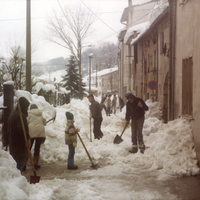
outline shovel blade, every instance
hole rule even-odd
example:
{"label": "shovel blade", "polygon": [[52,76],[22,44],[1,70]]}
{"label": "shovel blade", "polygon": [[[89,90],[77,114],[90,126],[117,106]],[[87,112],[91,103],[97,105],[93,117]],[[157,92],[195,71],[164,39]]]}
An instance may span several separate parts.
{"label": "shovel blade", "polygon": [[113,142],[114,144],[118,144],[122,142],[123,140],[119,135],[115,135],[117,136],[115,137]]}
{"label": "shovel blade", "polygon": [[40,179],[40,176],[30,176],[30,184],[32,184],[39,183]]}
{"label": "shovel blade", "polygon": [[100,166],[96,164],[92,164],[91,166],[93,169],[97,169],[101,167]]}

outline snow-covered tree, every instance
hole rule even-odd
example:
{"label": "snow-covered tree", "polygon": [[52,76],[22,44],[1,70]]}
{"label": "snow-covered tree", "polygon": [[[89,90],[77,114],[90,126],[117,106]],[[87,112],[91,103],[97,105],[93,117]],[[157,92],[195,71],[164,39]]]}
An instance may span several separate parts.
{"label": "snow-covered tree", "polygon": [[[84,86],[85,86],[81,79],[81,84],[79,89],[79,75],[78,71],[79,69],[76,61],[74,57],[75,56],[71,56],[69,62],[66,66],[67,66],[66,73],[66,74],[63,78],[62,83],[63,81],[63,86],[65,89],[70,91],[70,99],[73,98],[83,98],[85,94],[84,91],[85,91]],[[80,87],[81,89],[81,94],[80,91]]]}

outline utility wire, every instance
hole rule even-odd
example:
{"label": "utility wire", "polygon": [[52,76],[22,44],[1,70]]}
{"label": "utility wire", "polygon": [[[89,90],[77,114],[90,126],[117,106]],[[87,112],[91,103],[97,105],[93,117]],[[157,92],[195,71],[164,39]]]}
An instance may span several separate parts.
{"label": "utility wire", "polygon": [[[135,21],[126,28],[128,28],[135,24],[135,23],[148,15],[149,15],[150,12],[146,14],[137,20]],[[101,41],[106,39],[114,35],[116,33],[112,34],[95,42],[93,43],[97,43],[101,42]],[[167,3],[166,1],[165,3],[161,4],[163,5]],[[119,33],[121,29],[117,32],[118,33]],[[158,6],[155,10],[159,8]],[[153,9],[148,9],[151,10]]]}
{"label": "utility wire", "polygon": [[[26,18],[20,18],[16,19],[4,19],[0,20],[1,21],[13,21],[22,20],[26,20]],[[30,18],[33,19],[43,19],[45,17],[37,17],[35,18]]]}
{"label": "utility wire", "polygon": [[83,5],[88,9],[91,11],[89,12],[91,12],[104,24],[109,28],[116,33],[118,32],[116,31],[107,24],[102,20],[100,20],[102,19],[98,17],[86,4],[81,0],[80,0]]}

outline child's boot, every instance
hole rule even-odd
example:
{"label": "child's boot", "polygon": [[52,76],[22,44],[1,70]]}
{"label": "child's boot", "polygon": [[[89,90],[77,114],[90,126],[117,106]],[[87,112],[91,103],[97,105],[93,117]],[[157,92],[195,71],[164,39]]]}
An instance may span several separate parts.
{"label": "child's boot", "polygon": [[74,159],[68,159],[68,170],[74,170],[78,169],[78,166],[74,164]]}

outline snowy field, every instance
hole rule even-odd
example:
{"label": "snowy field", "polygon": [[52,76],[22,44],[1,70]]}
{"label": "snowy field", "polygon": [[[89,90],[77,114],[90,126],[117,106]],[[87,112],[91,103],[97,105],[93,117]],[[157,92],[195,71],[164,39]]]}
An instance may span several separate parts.
{"label": "snowy field", "polygon": [[[180,176],[189,176],[199,174],[199,169],[197,166],[197,162],[192,133],[189,123],[185,120],[181,118],[165,124],[161,121],[161,111],[159,102],[153,103],[149,100],[146,102],[150,109],[146,114],[146,118],[143,132],[145,145],[148,147],[144,154],[139,153],[131,154],[128,152],[131,148],[131,130],[129,126],[123,136],[123,142],[119,144],[113,144],[113,140],[117,134],[120,135],[124,127],[125,107],[120,114],[118,109],[117,115],[105,116],[105,111],[102,111],[103,115],[102,131],[105,136],[100,140],[90,140],[89,103],[87,98],[81,100],[72,100],[70,104],[55,108],[47,103],[43,98],[24,91],[16,91],[16,97],[24,96],[32,103],[36,103],[41,110],[43,110],[43,115],[47,120],[51,118],[56,109],[57,114],[55,122],[49,122],[46,127],[46,142],[42,145],[40,154],[42,163],[50,164],[61,161],[66,161],[66,174],[72,175],[67,166],[68,147],[64,142],[64,133],[66,122],[65,112],[69,111],[74,114],[75,122],[75,126],[80,129],[80,134],[94,162],[100,166],[99,170],[81,168],[82,166],[91,165],[80,140],[76,148],[75,163],[79,163],[79,173],[74,174],[73,180],[57,177],[51,180],[43,180],[42,178],[38,184],[29,184],[26,179],[16,168],[16,164],[8,152],[2,151],[2,144],[0,141],[0,200],[16,200],[20,199],[35,200],[108,200],[147,200],[164,199],[158,191],[151,188],[142,188],[142,183],[145,177],[152,177],[158,180],[165,180]],[[167,199],[177,199],[167,191],[166,191]]]}

